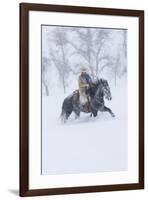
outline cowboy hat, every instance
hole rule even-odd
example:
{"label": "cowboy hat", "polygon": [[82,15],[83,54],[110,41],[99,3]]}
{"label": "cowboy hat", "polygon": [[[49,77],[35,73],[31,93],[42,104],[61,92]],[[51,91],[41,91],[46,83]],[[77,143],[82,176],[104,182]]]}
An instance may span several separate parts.
{"label": "cowboy hat", "polygon": [[80,70],[80,72],[87,72],[89,70],[85,67],[81,67]]}

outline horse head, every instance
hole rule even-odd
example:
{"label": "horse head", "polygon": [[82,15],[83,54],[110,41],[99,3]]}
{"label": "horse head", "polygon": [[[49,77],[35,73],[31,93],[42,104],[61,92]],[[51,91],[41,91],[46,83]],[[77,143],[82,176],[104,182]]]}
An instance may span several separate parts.
{"label": "horse head", "polygon": [[102,83],[102,87],[104,94],[105,98],[108,100],[112,100],[112,97],[110,88],[107,80],[101,79],[100,78],[101,85]]}
{"label": "horse head", "polygon": [[103,94],[107,100],[112,100],[112,97],[110,88],[107,80],[103,79],[99,79],[97,82],[98,86],[98,88],[101,88],[103,92]]}

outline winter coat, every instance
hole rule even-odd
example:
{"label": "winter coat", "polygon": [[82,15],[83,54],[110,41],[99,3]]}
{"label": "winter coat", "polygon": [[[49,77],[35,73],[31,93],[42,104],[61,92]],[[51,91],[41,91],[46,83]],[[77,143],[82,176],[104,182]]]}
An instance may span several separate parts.
{"label": "winter coat", "polygon": [[86,90],[90,83],[91,85],[92,81],[92,80],[90,76],[88,75],[90,74],[84,73],[86,74],[81,74],[78,79],[79,86],[80,96],[80,102],[83,106],[84,105],[88,102],[89,97],[86,93]]}
{"label": "winter coat", "polygon": [[90,74],[85,73],[87,74],[81,74],[78,79],[79,87],[79,89],[81,93],[85,92],[86,89],[88,85],[92,83],[92,80],[90,76],[88,75]]}

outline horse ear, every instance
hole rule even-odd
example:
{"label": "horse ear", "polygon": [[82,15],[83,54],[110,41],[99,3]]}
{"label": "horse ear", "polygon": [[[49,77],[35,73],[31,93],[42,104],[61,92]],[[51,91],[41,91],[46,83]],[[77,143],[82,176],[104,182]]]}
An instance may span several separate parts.
{"label": "horse ear", "polygon": [[103,79],[101,77],[100,82],[101,83],[103,83]]}

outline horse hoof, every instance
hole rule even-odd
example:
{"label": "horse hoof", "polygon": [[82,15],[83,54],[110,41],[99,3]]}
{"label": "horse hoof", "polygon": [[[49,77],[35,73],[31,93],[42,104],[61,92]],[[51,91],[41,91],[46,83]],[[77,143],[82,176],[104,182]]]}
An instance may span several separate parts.
{"label": "horse hoof", "polygon": [[115,114],[113,112],[112,117],[115,117]]}

